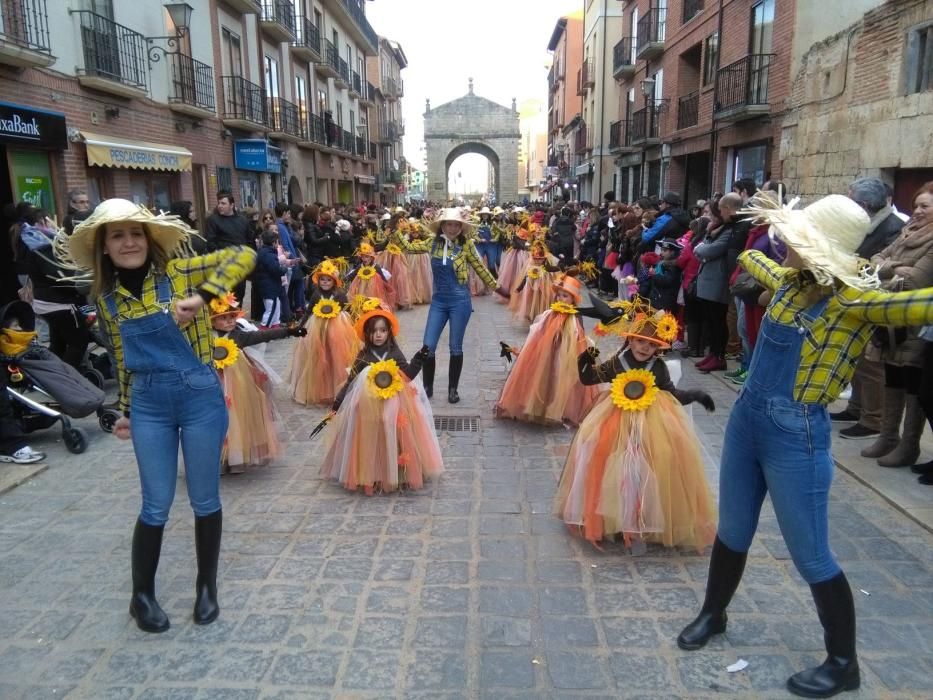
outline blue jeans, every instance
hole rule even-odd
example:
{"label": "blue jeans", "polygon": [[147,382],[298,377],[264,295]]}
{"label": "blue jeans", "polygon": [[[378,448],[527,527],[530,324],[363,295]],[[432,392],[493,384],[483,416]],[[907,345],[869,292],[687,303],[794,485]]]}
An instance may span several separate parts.
{"label": "blue jeans", "polygon": [[228,423],[227,408],[218,375],[214,369],[204,365],[184,370],[133,374],[131,395],[131,432],[141,482],[142,504],[140,519],[148,525],[158,526],[166,524],[174,498],[177,478],[178,446],[180,441],[184,458],[186,481],[190,504],[196,516],[206,516],[220,510],[219,486],[221,454]]}
{"label": "blue jeans", "polygon": [[449,322],[449,346],[451,355],[463,355],[463,341],[466,328],[472,313],[472,304],[468,290],[464,287],[459,287],[453,291],[435,291],[432,298],[423,338],[423,344],[429,347],[431,356],[433,356],[445,325]]}
{"label": "blue jeans", "polygon": [[502,247],[497,243],[489,242],[477,242],[476,246],[478,254],[481,258],[485,258],[487,266],[490,270],[495,275],[500,263]]}

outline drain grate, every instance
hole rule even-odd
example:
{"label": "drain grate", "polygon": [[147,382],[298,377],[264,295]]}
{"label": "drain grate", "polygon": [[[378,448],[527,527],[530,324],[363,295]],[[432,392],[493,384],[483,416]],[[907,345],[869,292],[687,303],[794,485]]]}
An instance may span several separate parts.
{"label": "drain grate", "polygon": [[479,416],[448,416],[434,415],[435,431],[454,432],[479,432]]}

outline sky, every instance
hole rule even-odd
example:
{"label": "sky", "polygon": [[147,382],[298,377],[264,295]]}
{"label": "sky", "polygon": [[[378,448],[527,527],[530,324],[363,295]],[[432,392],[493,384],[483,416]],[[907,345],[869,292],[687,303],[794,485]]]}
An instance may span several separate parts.
{"label": "sky", "polygon": [[[402,104],[406,130],[403,146],[405,157],[416,167],[424,166],[423,121],[425,99],[429,99],[433,108],[468,93],[468,78],[474,78],[474,93],[509,107],[514,96],[520,106],[526,99],[537,99],[547,104],[547,72],[551,62],[547,46],[556,23],[562,15],[582,9],[582,0],[377,0],[366,2],[366,16],[377,33],[400,44],[408,60],[408,67],[402,71],[405,93]],[[450,173],[460,172],[464,191],[486,183],[487,160],[480,155],[465,155],[453,163]]]}

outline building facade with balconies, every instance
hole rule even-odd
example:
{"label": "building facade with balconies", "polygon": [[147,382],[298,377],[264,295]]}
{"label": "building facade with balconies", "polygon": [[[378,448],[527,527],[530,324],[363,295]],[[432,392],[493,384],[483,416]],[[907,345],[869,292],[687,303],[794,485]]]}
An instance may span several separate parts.
{"label": "building facade with balconies", "polygon": [[558,18],[547,46],[552,58],[552,64],[548,74],[548,88],[546,184],[539,190],[551,200],[555,197],[578,198],[574,187],[578,183],[571,169],[574,158],[574,137],[568,126],[581,120],[581,99],[576,93],[576,77],[581,67],[583,54],[583,11]]}
{"label": "building facade with balconies", "polygon": [[404,84],[401,72],[407,65],[407,58],[401,46],[396,42],[380,36],[378,53],[367,60],[367,77],[377,88],[378,97],[374,117],[373,132],[377,147],[377,188],[380,201],[387,203],[401,203],[407,198],[405,173],[406,165],[403,149],[403,137],[406,129],[402,111],[402,99],[404,95]]}

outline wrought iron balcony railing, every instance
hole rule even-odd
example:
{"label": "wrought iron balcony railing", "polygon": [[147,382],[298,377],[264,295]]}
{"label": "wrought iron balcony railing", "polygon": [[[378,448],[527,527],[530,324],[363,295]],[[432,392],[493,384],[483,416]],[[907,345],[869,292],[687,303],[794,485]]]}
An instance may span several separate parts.
{"label": "wrought iron balcony railing", "polygon": [[329,40],[325,39],[324,44],[325,55],[324,56],[325,62],[333,71],[339,75],[340,67],[340,61],[337,49],[333,43]]}
{"label": "wrought iron balcony railing", "polygon": [[48,24],[46,0],[1,0],[0,5],[0,42],[9,42],[30,50],[47,54],[51,57],[51,48]]}
{"label": "wrought iron balcony railing", "polygon": [[79,15],[84,64],[77,72],[81,75],[104,78],[127,86],[145,91],[148,85],[148,69],[145,38],[137,32],[96,13],[82,10],[70,11]]}
{"label": "wrought iron balcony railing", "polygon": [[615,44],[613,51],[613,74],[616,78],[625,73],[634,73],[635,65],[635,59],[634,50],[631,37],[625,37]]}
{"label": "wrought iron balcony railing", "polygon": [[339,58],[339,64],[338,71],[340,80],[345,84],[349,85],[350,78],[349,73],[349,65],[345,59]]}
{"label": "wrought iron balcony railing", "polygon": [[353,70],[351,77],[350,90],[356,94],[362,96],[363,92],[363,82],[359,73]]}
{"label": "wrought iron balcony railing", "polygon": [[678,99],[677,122],[677,130],[682,129],[698,125],[699,91],[695,91],[679,98]]}
{"label": "wrought iron balcony railing", "polygon": [[262,9],[260,17],[260,21],[264,23],[278,25],[287,33],[294,36],[296,32],[296,17],[293,3],[289,0],[262,0]]}
{"label": "wrought iron balcony railing", "polygon": [[773,54],[750,54],[720,69],[715,94],[715,110],[717,118],[724,118],[725,114],[730,113],[739,118],[753,116],[770,111],[768,94],[769,70]]}
{"label": "wrought iron balcony railing", "polygon": [[667,109],[667,104],[665,100],[658,100],[651,104],[633,113],[631,126],[632,132],[632,143],[636,144],[647,141],[651,141],[659,139],[660,127],[660,115]]}
{"label": "wrought iron balcony railing", "polygon": [[311,20],[301,17],[296,21],[295,41],[291,43],[293,47],[309,50],[319,57],[321,56],[321,38],[319,29]]}
{"label": "wrought iron balcony railing", "polygon": [[366,18],[362,0],[341,0],[343,4],[354,21],[372,46],[378,47],[378,36]]}
{"label": "wrought iron balcony railing", "polygon": [[212,67],[183,54],[167,54],[171,62],[171,90],[168,98],[170,103],[179,103],[188,105],[213,112],[215,108],[214,78]]}
{"label": "wrought iron balcony railing", "polygon": [[662,52],[665,39],[666,7],[653,7],[638,21],[637,30],[637,38],[636,55],[640,58],[649,58]]}
{"label": "wrought iron balcony railing", "polygon": [[274,132],[285,134],[300,138],[304,137],[304,131],[299,114],[299,109],[296,105],[280,97],[270,97],[268,101],[267,111],[269,128]]}
{"label": "wrought iron balcony railing", "polygon": [[222,81],[224,97],[222,118],[227,119],[244,121],[259,125],[266,123],[266,114],[265,93],[262,87],[251,82],[240,76],[222,76]]}
{"label": "wrought iron balcony railing", "polygon": [[574,150],[577,154],[587,150],[588,145],[587,134],[587,125],[582,122],[574,134]]}

